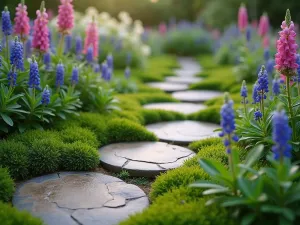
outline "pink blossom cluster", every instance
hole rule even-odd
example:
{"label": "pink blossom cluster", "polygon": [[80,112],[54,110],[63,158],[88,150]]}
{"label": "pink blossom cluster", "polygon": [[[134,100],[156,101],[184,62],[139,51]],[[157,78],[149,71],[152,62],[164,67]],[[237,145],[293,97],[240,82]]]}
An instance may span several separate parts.
{"label": "pink blossom cluster", "polygon": [[37,17],[34,22],[33,34],[32,47],[42,52],[47,52],[49,48],[49,31],[47,26],[48,24],[48,16],[44,8],[41,10],[37,10],[36,15],[37,13]]}
{"label": "pink blossom cluster", "polygon": [[97,26],[95,22],[93,20],[88,26],[86,30],[86,35],[85,40],[83,53],[86,54],[87,52],[89,47],[92,46],[93,50],[93,54],[94,58],[97,58],[98,56],[99,37]]}
{"label": "pink blossom cluster", "polygon": [[258,33],[261,37],[264,37],[269,31],[269,19],[267,15],[265,14],[263,15],[262,15],[259,22]]}
{"label": "pink blossom cluster", "polygon": [[243,32],[245,31],[248,25],[248,16],[246,7],[242,4],[239,9],[238,14],[238,26],[240,31]]}
{"label": "pink blossom cluster", "polygon": [[27,10],[27,6],[21,3],[20,3],[16,9],[16,15],[14,19],[15,22],[14,31],[15,34],[20,35],[21,39],[26,40],[27,36],[29,35],[30,29],[29,19]]}
{"label": "pink blossom cluster", "polygon": [[58,19],[57,24],[60,32],[65,33],[63,34],[68,34],[70,31],[74,26],[74,11],[72,3],[73,0],[60,0],[61,4],[59,7],[58,14]]}
{"label": "pink blossom cluster", "polygon": [[294,75],[295,71],[298,67],[298,65],[296,62],[297,52],[298,46],[296,43],[296,33],[294,29],[294,24],[295,23],[291,22],[289,27],[284,20],[281,25],[282,31],[279,32],[280,37],[277,41],[276,46],[277,44],[277,52],[275,56],[275,60],[276,64],[275,68],[286,76],[290,76]]}

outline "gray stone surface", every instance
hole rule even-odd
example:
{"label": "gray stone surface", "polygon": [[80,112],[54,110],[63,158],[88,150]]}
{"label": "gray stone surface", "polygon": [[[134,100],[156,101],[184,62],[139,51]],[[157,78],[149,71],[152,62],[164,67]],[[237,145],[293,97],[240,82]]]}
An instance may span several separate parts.
{"label": "gray stone surface", "polygon": [[187,84],[191,84],[196,83],[201,81],[202,79],[198,77],[186,76],[188,77],[184,76],[168,76],[170,77],[166,77],[166,81],[169,82],[174,83]]}
{"label": "gray stone surface", "polygon": [[[127,170],[130,174],[134,176],[153,177],[169,169],[173,169],[182,165],[184,160],[194,155],[194,153],[188,149],[182,147],[160,142],[135,142],[133,143],[123,143],[113,144],[102,147],[99,151],[101,156],[100,160],[103,166],[104,167],[114,172],[118,172],[122,170]],[[123,158],[127,160],[121,167],[118,163],[113,163],[116,158]]]}
{"label": "gray stone surface", "polygon": [[183,69],[178,69],[174,70],[174,75],[175,73],[176,77],[185,78],[196,78],[196,75],[200,73],[200,71],[187,70]]}
{"label": "gray stone surface", "polygon": [[150,82],[146,84],[152,87],[160,89],[166,92],[171,92],[187,90],[188,89],[188,85],[186,84],[178,84],[167,82]]}
{"label": "gray stone surface", "polygon": [[204,122],[190,121],[182,121],[164,122],[152,124],[146,126],[147,129],[155,134],[160,140],[172,143],[183,144],[188,144],[192,142],[210,137],[218,135],[212,131],[220,127],[214,124]]}
{"label": "gray stone surface", "polygon": [[179,57],[178,60],[181,68],[188,71],[193,71],[197,72],[201,71],[201,67],[198,62],[193,59],[194,58],[186,57]]}
{"label": "gray stone surface", "polygon": [[153,103],[144,105],[143,107],[147,109],[159,109],[173,111],[185,114],[187,115],[193,113],[197,112],[206,108],[206,106],[201,104],[187,103],[173,103],[168,102],[164,103]]}
{"label": "gray stone surface", "polygon": [[223,93],[222,92],[206,90],[189,90],[185,91],[180,91],[172,93],[172,96],[177,99],[183,102],[190,102],[199,103],[204,102],[213,98],[223,95]]}
{"label": "gray stone surface", "polygon": [[[98,173],[70,172],[64,172],[62,173],[52,174],[35,178],[17,185],[17,189],[13,198],[13,205],[20,210],[26,210],[35,216],[39,217],[48,225],[96,225],[100,224],[111,225],[117,225],[120,221],[125,219],[133,213],[139,212],[149,205],[148,199],[143,191],[136,186],[124,182],[120,179]],[[99,218],[94,220],[93,218]]]}

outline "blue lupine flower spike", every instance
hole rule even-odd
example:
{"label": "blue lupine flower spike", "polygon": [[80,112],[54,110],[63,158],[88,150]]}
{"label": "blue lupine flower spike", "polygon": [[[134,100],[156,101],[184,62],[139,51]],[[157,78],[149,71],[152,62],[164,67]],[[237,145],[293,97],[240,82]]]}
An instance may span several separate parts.
{"label": "blue lupine flower spike", "polygon": [[23,53],[23,44],[19,41],[18,37],[16,37],[12,45],[10,60],[10,64],[14,66],[15,68],[15,69],[23,71],[24,70]]}
{"label": "blue lupine flower spike", "polygon": [[257,84],[258,82],[258,86],[257,90],[260,96],[260,109],[262,113],[263,115],[264,113],[264,98],[265,100],[267,96],[266,95],[269,91],[268,86],[269,82],[268,79],[268,75],[266,70],[264,66],[262,66],[260,71],[258,75],[258,79]]}
{"label": "blue lupine flower spike", "polygon": [[38,89],[40,89],[40,76],[39,71],[38,64],[35,59],[34,56],[30,64],[29,79],[29,83],[28,81],[29,88]]}
{"label": "blue lupine flower spike", "polygon": [[8,36],[12,34],[12,25],[10,17],[10,12],[8,11],[8,7],[6,6],[2,12],[2,31],[5,36]]}
{"label": "blue lupine flower spike", "polygon": [[13,69],[12,71],[11,71],[7,74],[8,84],[10,87],[14,87],[16,86],[17,74]]}
{"label": "blue lupine flower spike", "polygon": [[280,93],[280,86],[281,84],[279,76],[278,75],[276,76],[275,77],[272,82],[272,91],[274,96],[278,96]]}
{"label": "blue lupine flower spike", "polygon": [[41,103],[46,106],[47,105],[50,103],[50,92],[48,88],[48,84],[44,89],[42,93],[42,96]]}
{"label": "blue lupine flower spike", "polygon": [[56,70],[56,87],[59,88],[64,84],[64,75],[65,71],[64,66],[61,62],[57,65]]}
{"label": "blue lupine flower spike", "polygon": [[226,152],[229,154],[230,154],[232,150],[232,146],[231,145],[232,141],[236,142],[238,141],[238,137],[235,134],[235,118],[233,106],[233,101],[229,99],[228,93],[226,93],[225,96],[225,102],[221,109],[220,116],[221,114],[221,125],[222,131],[219,135],[219,136],[224,138],[224,144],[226,148]]}
{"label": "blue lupine flower spike", "polygon": [[94,60],[93,51],[93,47],[91,46],[87,49],[86,60],[89,64],[92,64]]}
{"label": "blue lupine flower spike", "polygon": [[78,84],[79,78],[79,70],[77,66],[75,66],[72,71],[71,82],[74,87],[76,84]]}
{"label": "blue lupine flower spike", "polygon": [[289,121],[285,111],[282,106],[283,105],[279,105],[277,110],[274,114],[272,119],[272,123],[273,127],[272,136],[274,143],[272,150],[274,154],[274,158],[281,161],[282,162],[285,157],[287,158],[291,158],[292,154],[292,148],[289,142],[291,138],[292,134],[292,130],[289,126]]}
{"label": "blue lupine flower spike", "polygon": [[256,121],[260,121],[261,120],[263,115],[262,114],[260,110],[258,108],[254,113],[254,118]]}
{"label": "blue lupine flower spike", "polygon": [[247,96],[248,98],[248,92],[246,84],[246,82],[247,81],[243,80],[240,93],[242,98],[242,103],[244,106],[244,110],[246,115],[247,109],[246,105],[248,104]]}
{"label": "blue lupine flower spike", "polygon": [[130,79],[129,78],[131,74],[131,71],[129,67],[128,66],[125,70],[125,73],[124,74],[126,79]]}

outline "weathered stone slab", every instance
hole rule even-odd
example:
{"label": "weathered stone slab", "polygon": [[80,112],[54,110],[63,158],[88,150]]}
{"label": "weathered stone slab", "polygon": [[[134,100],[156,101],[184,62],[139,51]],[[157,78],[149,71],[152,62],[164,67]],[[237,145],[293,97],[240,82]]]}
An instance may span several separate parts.
{"label": "weathered stone slab", "polygon": [[203,78],[188,76],[181,76],[179,73],[179,76],[174,76],[166,77],[166,81],[169,82],[173,83],[186,84],[191,84],[200,82],[202,79]]}
{"label": "weathered stone slab", "polygon": [[183,91],[188,89],[188,85],[186,84],[178,84],[167,82],[150,82],[146,84],[152,87],[157,88],[169,93],[179,91]]}
{"label": "weathered stone slab", "polygon": [[147,109],[160,109],[164,110],[173,111],[185,114],[187,115],[193,113],[197,112],[206,108],[206,106],[201,104],[187,103],[181,103],[173,102],[175,103],[169,102],[165,102],[167,103],[153,103],[144,105],[143,107]]}
{"label": "weathered stone slab", "polygon": [[188,90],[186,91],[181,91],[172,93],[172,97],[177,98],[175,99],[179,100],[183,102],[186,102],[201,103],[216,97],[223,95],[223,93],[222,92],[206,90]]}
{"label": "weathered stone slab", "polygon": [[192,142],[210,137],[216,136],[216,133],[212,132],[220,126],[210,123],[194,121],[173,121],[171,122],[164,122],[152,124],[146,126],[147,129],[155,134],[162,141],[186,145]]}
{"label": "weathered stone slab", "polygon": [[[99,151],[102,156],[106,156],[99,159],[105,168],[112,170],[115,172],[119,172],[122,170],[127,170],[130,174],[134,176],[153,177],[165,171],[169,168],[175,168],[181,166],[183,162],[181,159],[187,158],[192,155],[194,155],[194,153],[188,149],[182,147],[160,142],[136,142],[132,143],[123,143],[113,144],[106,146],[102,147]],[[128,161],[123,165],[119,167],[118,163],[113,164],[115,158],[124,158]],[[179,159],[181,163],[176,163]],[[166,163],[166,167],[162,166]]]}
{"label": "weathered stone slab", "polygon": [[[117,224],[122,220],[127,218],[131,214],[143,210],[148,204],[148,200],[144,192],[136,186],[131,184],[127,184],[120,179],[98,173],[70,172],[61,172],[63,173],[52,174],[32,179],[23,183],[17,185],[17,189],[13,199],[13,204],[16,208],[29,211],[33,215],[41,218],[47,225],[72,225],[85,224],[98,225],[99,223],[95,221],[90,221],[77,215],[84,215],[92,211],[94,216],[97,216],[98,209],[100,214],[106,211],[110,213],[106,215],[105,220],[102,224],[112,225]],[[117,212],[113,213],[114,209],[122,213],[116,217]],[[83,222],[77,223],[82,220]],[[111,216],[114,218],[109,218]],[[92,210],[97,209],[96,211]]]}

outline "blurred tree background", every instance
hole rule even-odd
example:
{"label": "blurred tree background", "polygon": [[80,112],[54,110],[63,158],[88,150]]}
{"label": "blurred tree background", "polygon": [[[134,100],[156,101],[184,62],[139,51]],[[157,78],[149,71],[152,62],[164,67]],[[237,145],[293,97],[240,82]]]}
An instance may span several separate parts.
{"label": "blurred tree background", "polygon": [[[194,20],[198,18],[203,18],[207,24],[217,27],[222,28],[236,20],[238,8],[242,1],[246,4],[249,12],[249,17],[253,20],[258,19],[261,14],[265,11],[269,14],[271,22],[274,26],[279,26],[284,17],[286,8],[290,8],[294,21],[298,23],[300,22],[300,0],[74,0],[75,9],[79,11],[84,11],[87,6],[95,6],[100,11],[106,11],[115,16],[121,11],[126,11],[130,13],[134,19],[140,19],[147,25],[154,25],[159,23],[162,21],[167,21],[171,18],[175,18],[178,20],[184,19],[189,20]],[[39,7],[41,0],[25,0],[31,17],[35,17],[35,12]],[[6,5],[11,9],[15,8],[19,0],[0,0],[0,6],[1,10]],[[59,0],[45,0],[48,9],[52,9],[56,14]]]}

